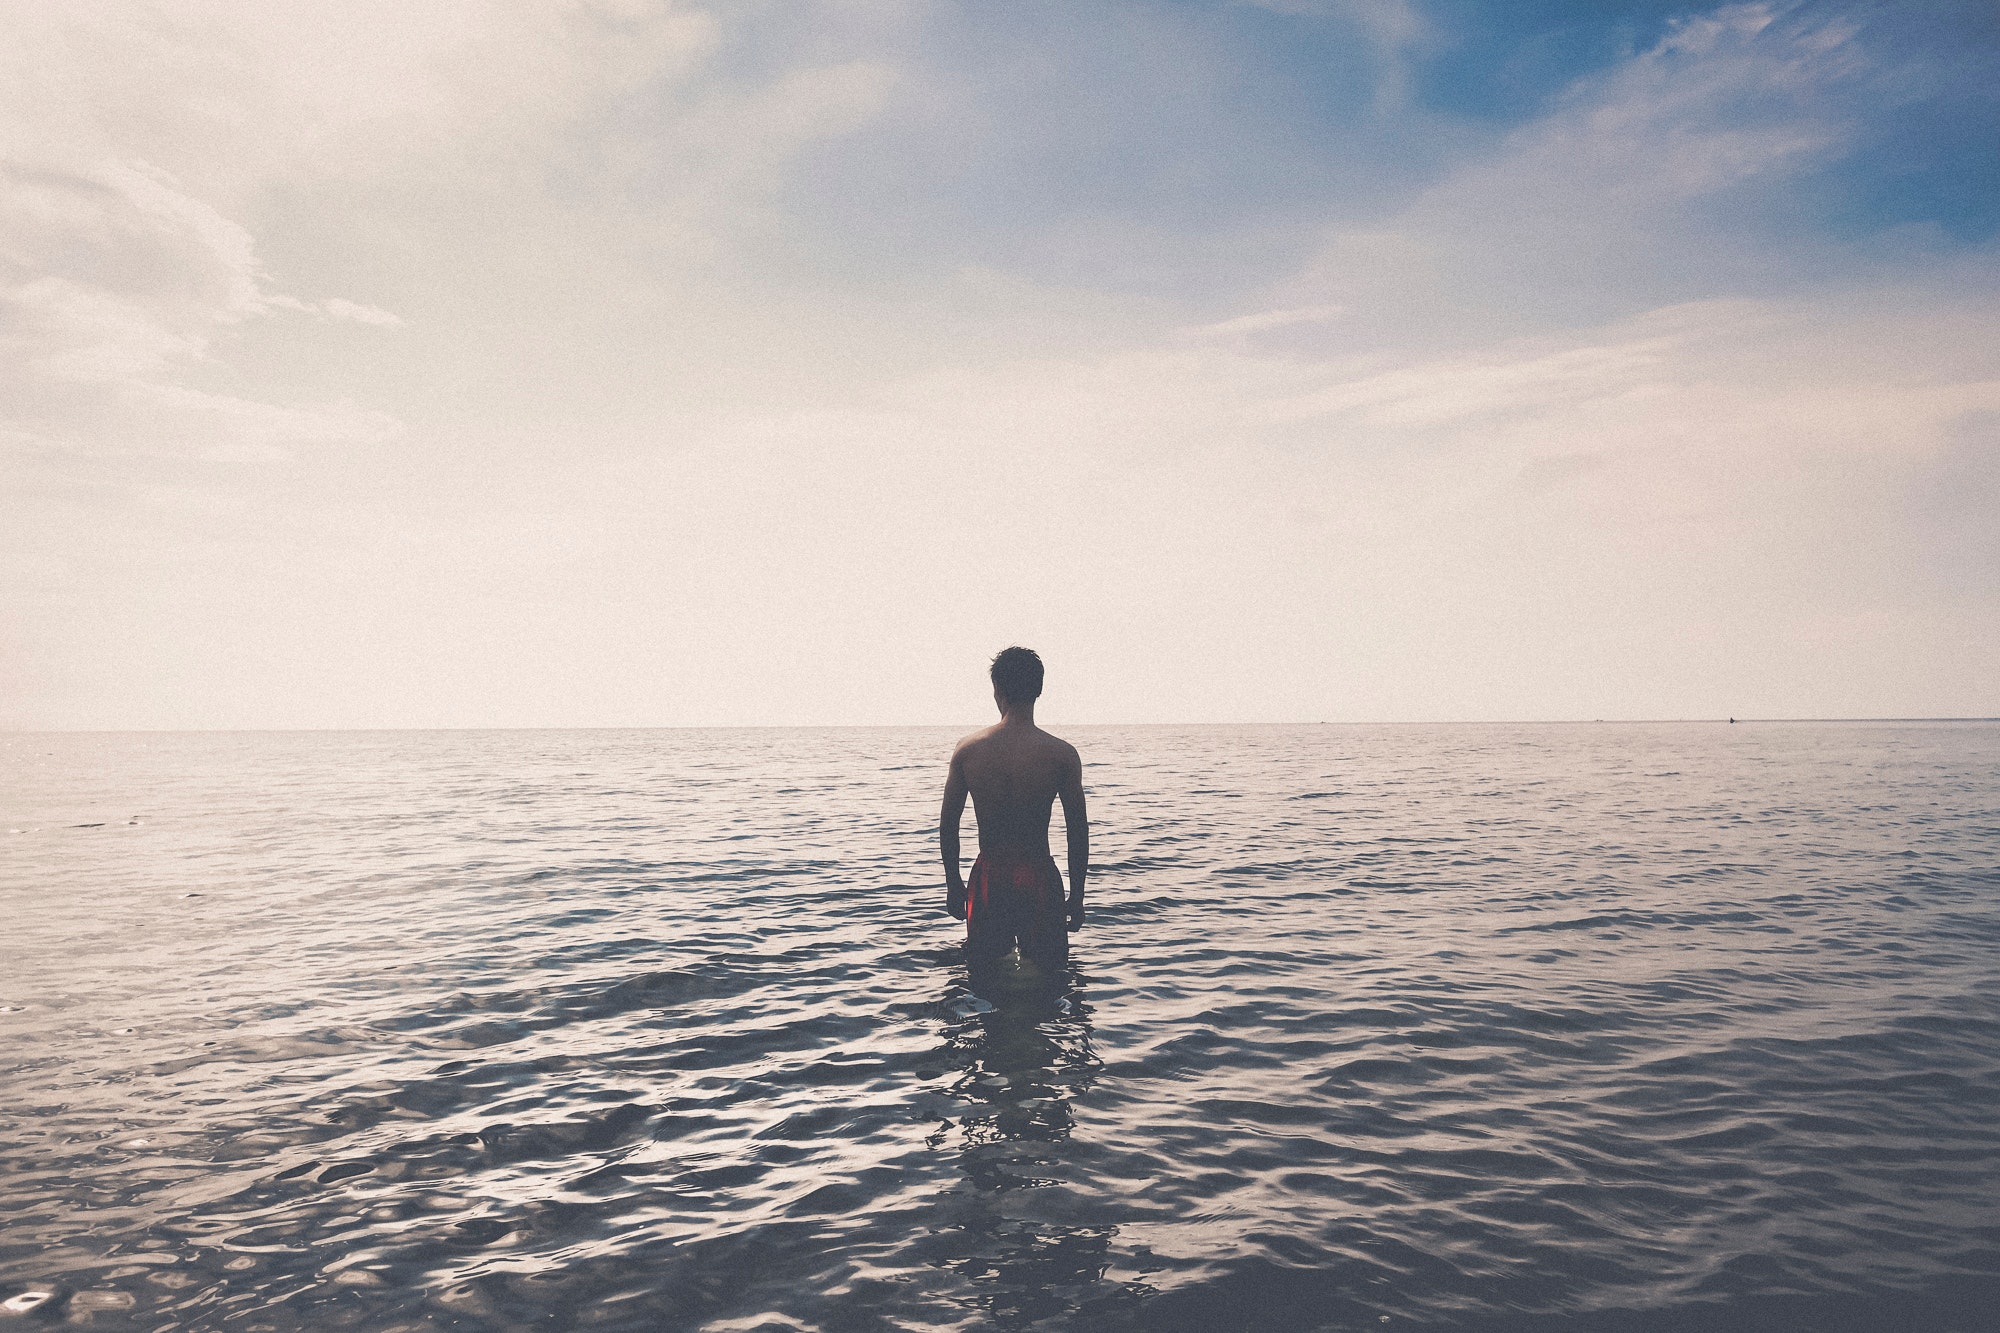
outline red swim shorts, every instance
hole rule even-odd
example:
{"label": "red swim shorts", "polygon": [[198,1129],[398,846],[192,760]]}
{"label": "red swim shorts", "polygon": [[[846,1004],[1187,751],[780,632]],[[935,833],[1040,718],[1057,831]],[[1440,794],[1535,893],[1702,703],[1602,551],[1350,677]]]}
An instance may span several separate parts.
{"label": "red swim shorts", "polygon": [[1018,943],[1023,956],[1053,957],[1067,952],[1067,932],[1063,882],[1053,859],[989,861],[983,853],[975,860],[968,883],[967,944],[977,952],[997,956]]}

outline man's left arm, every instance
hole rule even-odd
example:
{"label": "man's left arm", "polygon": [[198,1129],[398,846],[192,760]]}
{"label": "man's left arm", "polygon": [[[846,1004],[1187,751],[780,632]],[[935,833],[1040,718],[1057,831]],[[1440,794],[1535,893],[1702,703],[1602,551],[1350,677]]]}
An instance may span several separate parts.
{"label": "man's left arm", "polygon": [[1084,892],[1089,860],[1089,827],[1082,777],[1080,758],[1073,749],[1069,754],[1062,785],[1059,790],[1066,826],[1069,878],[1067,912],[1067,927],[1071,932],[1081,927],[1084,913]]}

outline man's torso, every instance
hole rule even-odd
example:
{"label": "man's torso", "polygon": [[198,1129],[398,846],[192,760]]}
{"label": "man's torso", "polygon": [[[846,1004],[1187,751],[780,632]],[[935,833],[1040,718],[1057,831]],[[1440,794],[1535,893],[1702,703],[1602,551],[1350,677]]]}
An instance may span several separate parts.
{"label": "man's torso", "polygon": [[997,860],[1044,860],[1049,856],[1048,829],[1052,806],[1075,759],[1073,747],[1039,728],[1001,724],[968,738],[960,747],[961,770],[974,805],[981,855]]}

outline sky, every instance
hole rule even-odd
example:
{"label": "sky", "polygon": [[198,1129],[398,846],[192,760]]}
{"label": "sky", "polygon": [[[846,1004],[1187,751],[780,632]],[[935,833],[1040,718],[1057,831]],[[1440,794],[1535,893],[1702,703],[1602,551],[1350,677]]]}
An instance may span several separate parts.
{"label": "sky", "polygon": [[1013,642],[1047,659],[1047,723],[2000,715],[2000,12],[1980,0],[1681,5],[1635,0],[739,0],[709,5],[630,0],[267,0],[0,4],[0,727],[19,729],[977,724],[991,713],[985,662]]}

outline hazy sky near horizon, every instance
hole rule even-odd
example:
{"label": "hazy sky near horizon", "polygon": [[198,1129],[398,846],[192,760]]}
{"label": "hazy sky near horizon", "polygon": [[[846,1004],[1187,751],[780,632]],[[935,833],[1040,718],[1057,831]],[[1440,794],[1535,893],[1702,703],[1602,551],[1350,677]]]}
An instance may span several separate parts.
{"label": "hazy sky near horizon", "polygon": [[1048,720],[1089,722],[2000,714],[2000,15],[1976,1],[1693,5],[1607,0],[1102,0],[1094,4],[933,0],[130,3],[0,6],[0,726],[127,728],[979,722],[987,656],[1012,642],[1049,660]]}

